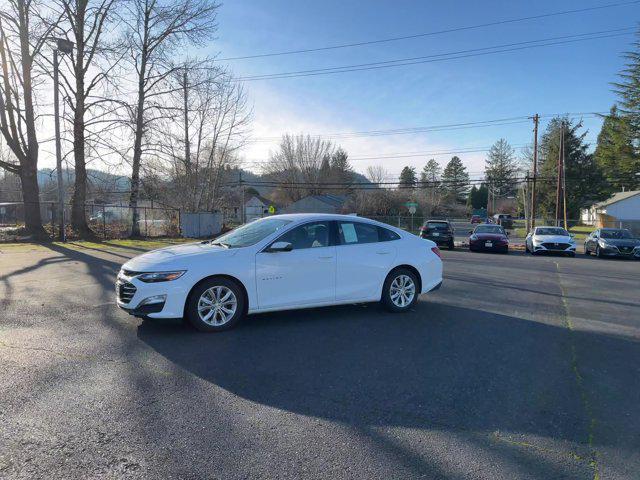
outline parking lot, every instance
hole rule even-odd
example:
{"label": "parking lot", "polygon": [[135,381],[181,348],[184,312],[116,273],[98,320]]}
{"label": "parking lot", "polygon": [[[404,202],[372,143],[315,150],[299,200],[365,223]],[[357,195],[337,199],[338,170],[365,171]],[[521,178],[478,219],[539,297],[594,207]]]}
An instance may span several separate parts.
{"label": "parking lot", "polygon": [[52,245],[0,254],[0,478],[41,478],[360,478],[509,479],[520,478],[633,479],[640,470],[640,262],[598,259],[579,255],[575,258],[471,253],[460,250],[443,252],[445,273],[442,289],[422,297],[413,311],[405,315],[392,315],[373,304],[256,315],[231,332],[208,335],[184,328],[180,321],[141,321],[115,308],[113,282],[120,265],[139,250],[119,249],[109,252]]}

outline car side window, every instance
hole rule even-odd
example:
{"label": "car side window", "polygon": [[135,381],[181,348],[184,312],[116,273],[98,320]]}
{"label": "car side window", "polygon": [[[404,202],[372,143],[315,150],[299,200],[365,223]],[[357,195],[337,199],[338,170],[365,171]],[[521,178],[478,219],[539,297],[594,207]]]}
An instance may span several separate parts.
{"label": "car side window", "polygon": [[330,227],[329,222],[313,222],[296,227],[279,237],[275,242],[287,242],[292,244],[292,250],[297,250],[311,248],[326,247],[330,245]]}
{"label": "car side window", "polygon": [[375,243],[380,241],[380,234],[377,226],[375,225],[357,222],[338,222],[338,234],[341,245]]}
{"label": "car side window", "polygon": [[395,232],[385,228],[381,227],[377,227],[378,229],[379,241],[383,242],[388,241],[396,240],[400,239],[400,235],[399,235]]}

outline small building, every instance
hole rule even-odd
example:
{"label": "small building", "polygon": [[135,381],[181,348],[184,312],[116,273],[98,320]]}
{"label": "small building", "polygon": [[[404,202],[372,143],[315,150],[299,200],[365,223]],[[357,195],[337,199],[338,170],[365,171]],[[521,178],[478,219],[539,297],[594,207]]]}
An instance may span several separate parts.
{"label": "small building", "polygon": [[249,222],[277,212],[277,209],[274,203],[268,199],[259,195],[254,195],[245,202],[244,207],[245,221]]}
{"label": "small building", "polygon": [[291,204],[284,209],[282,213],[329,213],[331,214],[342,213],[343,207],[348,197],[340,195],[324,194],[322,195],[311,195],[303,198]]}
{"label": "small building", "polygon": [[608,199],[581,210],[581,222],[587,225],[592,225],[596,227],[618,227],[634,229],[640,224],[640,189],[634,191],[618,192]]}

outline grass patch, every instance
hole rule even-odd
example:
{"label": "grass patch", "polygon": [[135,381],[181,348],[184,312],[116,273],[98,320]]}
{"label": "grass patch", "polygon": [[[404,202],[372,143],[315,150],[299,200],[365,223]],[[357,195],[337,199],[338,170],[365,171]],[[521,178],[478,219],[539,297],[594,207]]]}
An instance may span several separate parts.
{"label": "grass patch", "polygon": [[[50,244],[70,249],[85,249],[105,251],[105,252],[114,251],[130,250],[145,251],[175,245],[197,241],[196,239],[184,238],[156,238],[152,239],[124,239],[100,241],[86,241],[82,240],[65,242],[52,242]],[[21,242],[17,243],[4,243],[0,244],[0,252],[5,253],[20,253],[34,251],[46,251],[48,244],[31,242]]]}

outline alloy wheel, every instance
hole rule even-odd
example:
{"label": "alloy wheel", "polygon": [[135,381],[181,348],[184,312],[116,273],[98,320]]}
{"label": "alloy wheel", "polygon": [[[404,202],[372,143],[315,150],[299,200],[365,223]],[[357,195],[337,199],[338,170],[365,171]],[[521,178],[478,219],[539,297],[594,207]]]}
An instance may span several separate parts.
{"label": "alloy wheel", "polygon": [[393,304],[398,307],[403,308],[410,304],[415,297],[416,289],[414,281],[407,275],[402,274],[396,277],[391,284],[390,289],[390,297]]}
{"label": "alloy wheel", "polygon": [[222,326],[229,322],[234,316],[237,310],[238,302],[234,292],[229,288],[225,286],[214,286],[204,291],[198,300],[197,309],[200,319],[207,324],[213,326]]}

